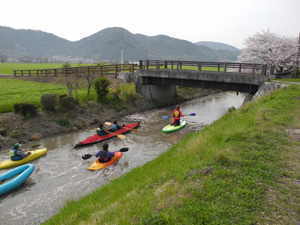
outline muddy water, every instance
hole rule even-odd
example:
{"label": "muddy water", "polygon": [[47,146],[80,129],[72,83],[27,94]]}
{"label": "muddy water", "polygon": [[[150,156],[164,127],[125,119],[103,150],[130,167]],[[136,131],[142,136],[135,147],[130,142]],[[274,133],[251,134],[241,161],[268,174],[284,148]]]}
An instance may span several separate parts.
{"label": "muddy water", "polygon": [[[129,171],[133,168],[140,166],[155,158],[179,140],[183,135],[194,130],[200,130],[206,125],[211,123],[219,118],[227,112],[228,108],[233,106],[237,108],[242,104],[244,98],[243,94],[236,95],[236,93],[222,93],[190,101],[181,105],[183,113],[189,113],[194,112],[198,116],[190,116],[185,118],[188,122],[187,127],[175,133],[165,134],[160,132],[161,128],[168,123],[162,119],[162,115],[168,115],[172,108],[167,108],[149,111],[128,116],[121,123],[137,121],[141,121],[141,127],[135,131],[127,134],[124,140],[116,138],[107,141],[110,145],[110,151],[118,150],[122,147],[129,147],[129,151],[125,153],[123,157],[118,164],[103,170],[92,172],[85,169],[96,159],[82,160],[81,158],[82,154],[91,153],[95,153],[103,143],[75,150],[72,147],[79,141],[90,135],[94,134],[95,130],[89,130],[78,133],[63,135],[42,140],[38,144],[47,147],[49,151],[47,155],[32,162],[36,165],[36,169],[24,185],[20,188],[6,195],[0,197],[0,225],[26,225],[39,224],[53,215],[68,201],[77,199],[89,193],[113,179]],[[0,152],[0,160],[7,159],[7,152]]]}

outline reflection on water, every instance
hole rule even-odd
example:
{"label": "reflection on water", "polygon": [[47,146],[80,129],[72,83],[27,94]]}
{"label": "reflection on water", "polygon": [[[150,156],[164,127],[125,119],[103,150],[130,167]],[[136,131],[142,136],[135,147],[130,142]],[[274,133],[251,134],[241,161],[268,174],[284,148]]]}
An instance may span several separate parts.
{"label": "reflection on water", "polygon": [[[124,157],[120,160],[118,164],[103,170],[92,172],[85,169],[96,159],[82,160],[81,155],[88,153],[93,154],[100,148],[103,143],[94,145],[76,150],[72,149],[76,143],[90,135],[94,134],[95,130],[90,130],[44,139],[38,143],[48,148],[48,153],[46,156],[34,161],[36,168],[28,181],[20,188],[9,194],[0,197],[0,217],[1,225],[39,224],[54,214],[69,200],[75,200],[91,192],[102,185],[134,168],[142,165],[158,156],[181,138],[185,134],[194,130],[200,130],[206,125],[211,123],[225,114],[230,107],[240,107],[244,98],[243,94],[237,95],[234,93],[224,93],[193,100],[180,105],[184,114],[193,113],[197,115],[184,117],[188,124],[185,128],[175,133],[167,134],[161,132],[161,128],[169,122],[161,118],[164,115],[169,115],[172,107],[144,112],[128,116],[121,121],[121,123],[136,121],[141,121],[141,127],[134,131],[126,135],[124,141],[117,138],[107,141],[110,145],[110,150],[115,151],[123,147],[129,147],[129,151],[124,153]],[[7,159],[7,153],[0,152],[0,160]]]}

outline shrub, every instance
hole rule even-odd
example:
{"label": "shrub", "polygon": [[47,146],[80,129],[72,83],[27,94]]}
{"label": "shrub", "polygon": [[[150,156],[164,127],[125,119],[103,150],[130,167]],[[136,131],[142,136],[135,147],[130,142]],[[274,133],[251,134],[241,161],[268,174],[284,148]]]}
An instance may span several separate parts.
{"label": "shrub", "polygon": [[233,106],[229,108],[228,111],[228,112],[232,112],[236,110],[237,109]]}
{"label": "shrub", "polygon": [[128,103],[134,103],[134,102],[138,97],[138,96],[135,89],[135,85],[131,83],[132,84],[124,84],[119,87],[119,97],[124,101]]}
{"label": "shrub", "polygon": [[41,100],[41,104],[43,109],[47,111],[56,111],[56,108],[58,104],[58,96],[55,94],[44,94],[46,95],[42,95]]}
{"label": "shrub", "polygon": [[121,101],[120,95],[121,91],[119,88],[115,88],[117,89],[114,89],[110,92],[109,101],[114,104],[119,104]]}
{"label": "shrub", "polygon": [[59,119],[61,120],[57,120],[56,123],[61,126],[64,127],[70,127],[71,125],[70,121],[66,119]]}
{"label": "shrub", "polygon": [[59,105],[61,110],[63,111],[67,111],[75,109],[78,104],[78,101],[76,100],[72,97],[65,95],[63,95],[59,97]]}
{"label": "shrub", "polygon": [[107,78],[103,77],[101,77],[96,79],[94,85],[97,95],[97,101],[100,103],[106,103],[107,101],[107,96],[109,92],[109,90],[108,88],[110,84],[110,82]]}
{"label": "shrub", "polygon": [[33,104],[24,103],[20,103],[18,104],[14,104],[14,111],[16,114],[20,114],[23,115],[23,116],[28,118],[33,117],[37,115],[37,107]]}

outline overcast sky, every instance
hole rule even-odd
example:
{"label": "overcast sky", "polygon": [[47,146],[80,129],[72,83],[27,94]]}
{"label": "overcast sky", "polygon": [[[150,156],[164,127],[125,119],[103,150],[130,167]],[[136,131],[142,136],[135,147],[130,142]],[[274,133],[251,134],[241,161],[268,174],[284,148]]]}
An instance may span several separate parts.
{"label": "overcast sky", "polygon": [[118,0],[68,0],[1,0],[0,26],[6,26],[18,29],[31,29],[45,31],[69,40],[75,41],[90,35],[108,27],[122,27],[133,33],[139,33],[152,36],[160,34],[164,34],[169,36],[194,42],[201,41],[217,41],[226,43],[241,48],[246,38],[256,33],[264,30],[268,30],[279,35],[296,37],[300,31],[300,0],[178,0]]}

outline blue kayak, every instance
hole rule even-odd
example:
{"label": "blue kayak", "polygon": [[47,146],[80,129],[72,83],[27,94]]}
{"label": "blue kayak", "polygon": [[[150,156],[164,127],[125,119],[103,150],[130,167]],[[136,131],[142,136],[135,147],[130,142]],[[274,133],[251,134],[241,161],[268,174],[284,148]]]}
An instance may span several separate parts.
{"label": "blue kayak", "polygon": [[0,175],[0,195],[4,194],[18,187],[25,182],[32,173],[34,171],[35,167],[33,164],[24,164],[26,165],[22,165],[10,170]]}

